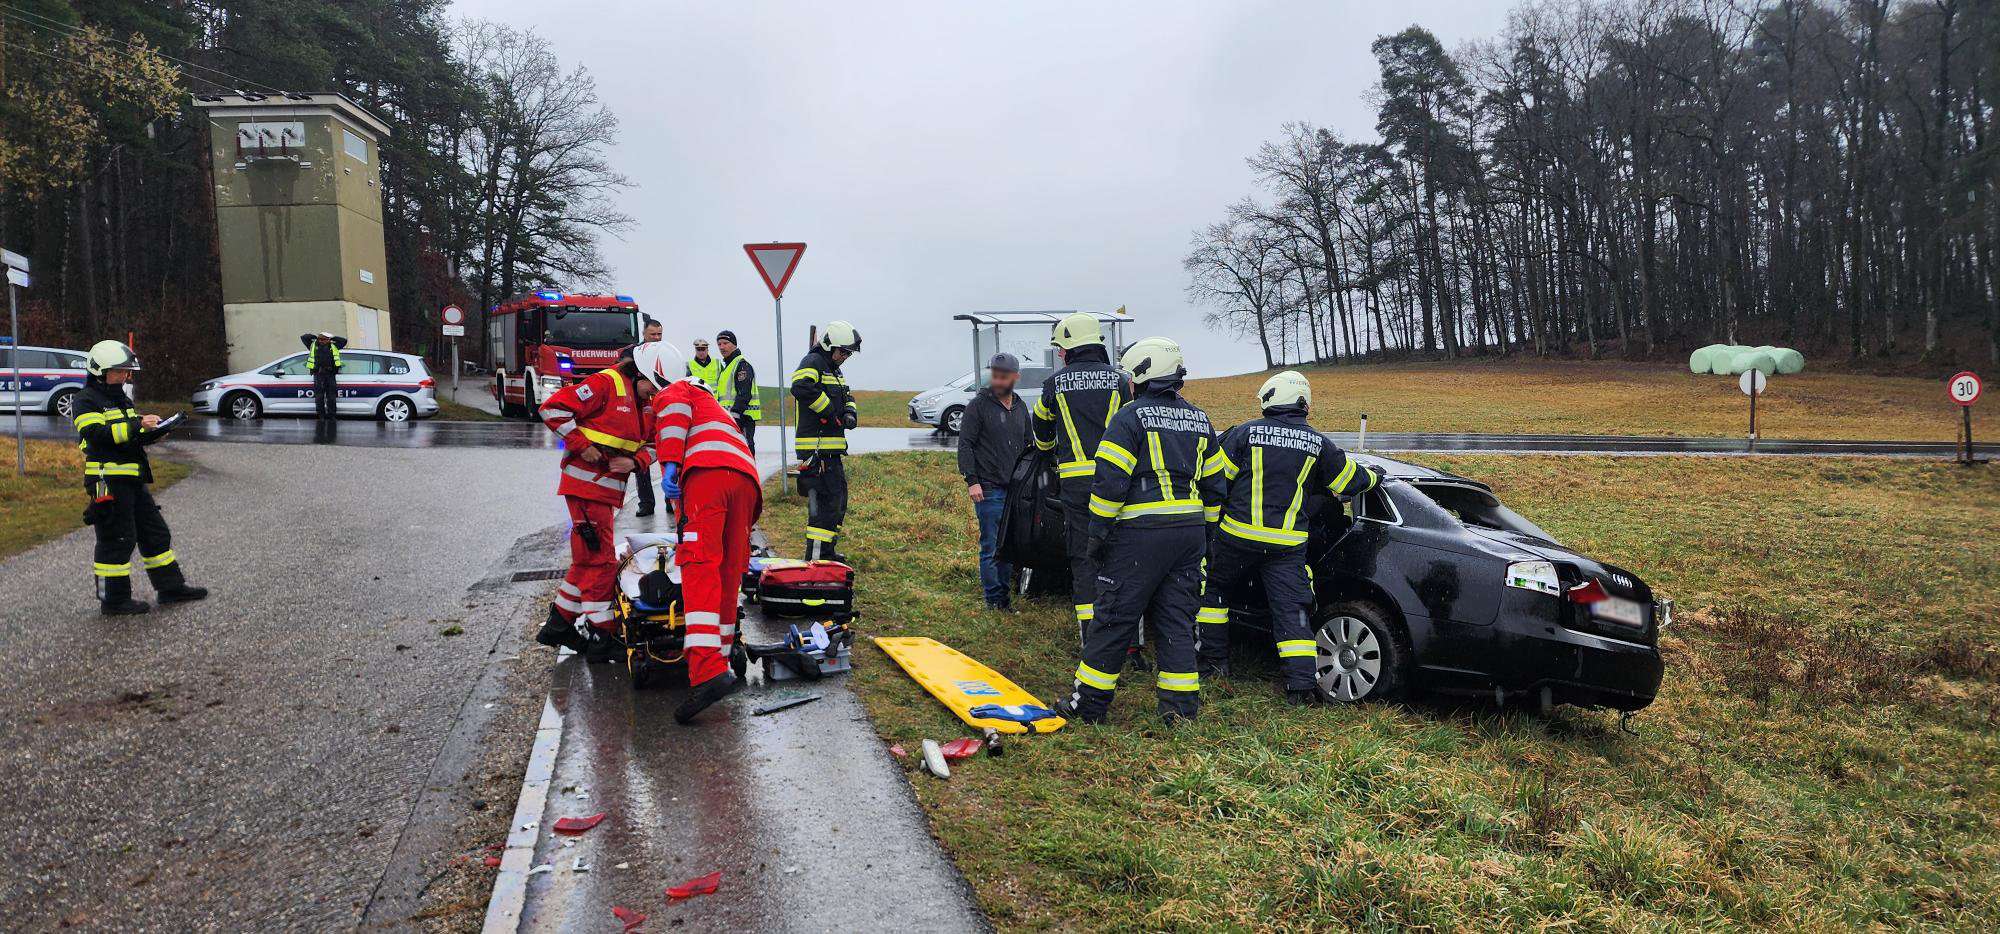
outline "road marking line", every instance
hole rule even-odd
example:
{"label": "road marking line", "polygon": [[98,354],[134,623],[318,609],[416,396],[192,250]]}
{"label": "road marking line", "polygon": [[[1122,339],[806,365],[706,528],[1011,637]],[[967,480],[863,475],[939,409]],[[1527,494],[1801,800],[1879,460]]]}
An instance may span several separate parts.
{"label": "road marking line", "polygon": [[[550,696],[545,696],[544,705],[520,791],[482,929],[485,934],[513,934],[518,931],[525,905],[527,884],[540,834],[539,823],[544,814],[563,734],[564,721]],[[558,653],[558,662],[571,653],[565,649]]]}

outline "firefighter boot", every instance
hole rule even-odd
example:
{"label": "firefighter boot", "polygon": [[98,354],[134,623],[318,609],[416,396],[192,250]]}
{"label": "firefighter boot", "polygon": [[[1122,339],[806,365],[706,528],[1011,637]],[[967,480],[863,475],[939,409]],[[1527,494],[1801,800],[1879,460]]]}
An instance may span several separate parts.
{"label": "firefighter boot", "polygon": [[703,711],[740,687],[742,681],[732,672],[725,672],[692,688],[683,702],[675,711],[674,718],[677,724],[688,725]]}
{"label": "firefighter boot", "polygon": [[1283,692],[1286,705],[1301,707],[1312,706],[1318,702],[1317,692],[1312,689],[1289,689]]}
{"label": "firefighter boot", "polygon": [[149,612],[151,608],[147,602],[132,599],[129,577],[99,577],[100,613],[107,616],[137,615]]}
{"label": "firefighter boot", "polygon": [[209,591],[205,588],[188,586],[177,562],[171,561],[163,566],[148,569],[147,573],[161,605],[198,601],[206,598]]}
{"label": "firefighter boot", "polygon": [[590,664],[599,664],[624,660],[626,646],[614,633],[593,626],[583,638],[584,647],[578,650]]}
{"label": "firefighter boot", "polygon": [[550,605],[548,617],[537,633],[536,640],[540,644],[556,648],[568,648],[580,654],[586,650],[587,646],[586,640],[573,623],[563,617],[556,606]]}

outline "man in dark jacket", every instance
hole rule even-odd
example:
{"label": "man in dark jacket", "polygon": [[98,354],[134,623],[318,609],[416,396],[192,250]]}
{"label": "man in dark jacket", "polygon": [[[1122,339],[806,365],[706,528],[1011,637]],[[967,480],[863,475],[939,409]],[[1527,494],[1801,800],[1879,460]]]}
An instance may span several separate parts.
{"label": "man in dark jacket", "polygon": [[330,440],[330,435],[337,427],[338,373],[342,366],[341,352],[347,344],[347,339],[327,332],[301,334],[300,338],[307,351],[306,367],[314,382],[314,395],[320,440]]}
{"label": "man in dark jacket", "polygon": [[980,576],[985,600],[990,609],[1011,610],[1009,586],[1014,569],[996,557],[1010,474],[1030,437],[1029,412],[1014,390],[1019,377],[1019,360],[1012,354],[998,353],[991,359],[989,383],[976,394],[964,414],[958,445],[958,464],[978,521],[980,544]]}

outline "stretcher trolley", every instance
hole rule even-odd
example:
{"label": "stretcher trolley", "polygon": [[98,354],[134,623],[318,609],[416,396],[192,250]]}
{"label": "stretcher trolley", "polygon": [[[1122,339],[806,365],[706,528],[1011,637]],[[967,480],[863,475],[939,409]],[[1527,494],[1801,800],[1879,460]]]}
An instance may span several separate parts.
{"label": "stretcher trolley", "polygon": [[[671,678],[686,679],[685,626],[681,594],[681,575],[673,554],[679,538],[673,533],[631,533],[620,544],[621,557],[614,612],[634,689],[661,686]],[[730,668],[741,679],[750,659],[740,638],[730,647]]]}

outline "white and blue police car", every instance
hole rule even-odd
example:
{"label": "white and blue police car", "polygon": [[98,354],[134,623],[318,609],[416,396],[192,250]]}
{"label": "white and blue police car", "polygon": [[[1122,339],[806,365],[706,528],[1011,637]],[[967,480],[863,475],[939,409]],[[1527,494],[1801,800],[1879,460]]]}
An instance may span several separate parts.
{"label": "white and blue police car", "polygon": [[[0,411],[12,412],[17,406],[22,412],[40,412],[71,419],[75,395],[83,388],[87,376],[85,351],[33,346],[13,347],[6,337],[0,337]],[[15,368],[19,365],[18,396]]]}
{"label": "white and blue police car", "polygon": [[[419,356],[382,351],[353,349],[342,351],[342,366],[338,380],[340,398],[336,409],[342,416],[367,416],[390,422],[404,422],[436,415],[439,410],[433,377]],[[255,370],[229,375],[202,383],[192,395],[194,412],[241,420],[257,419],[266,414],[315,415],[314,378],[306,371],[306,355],[303,349]]]}

